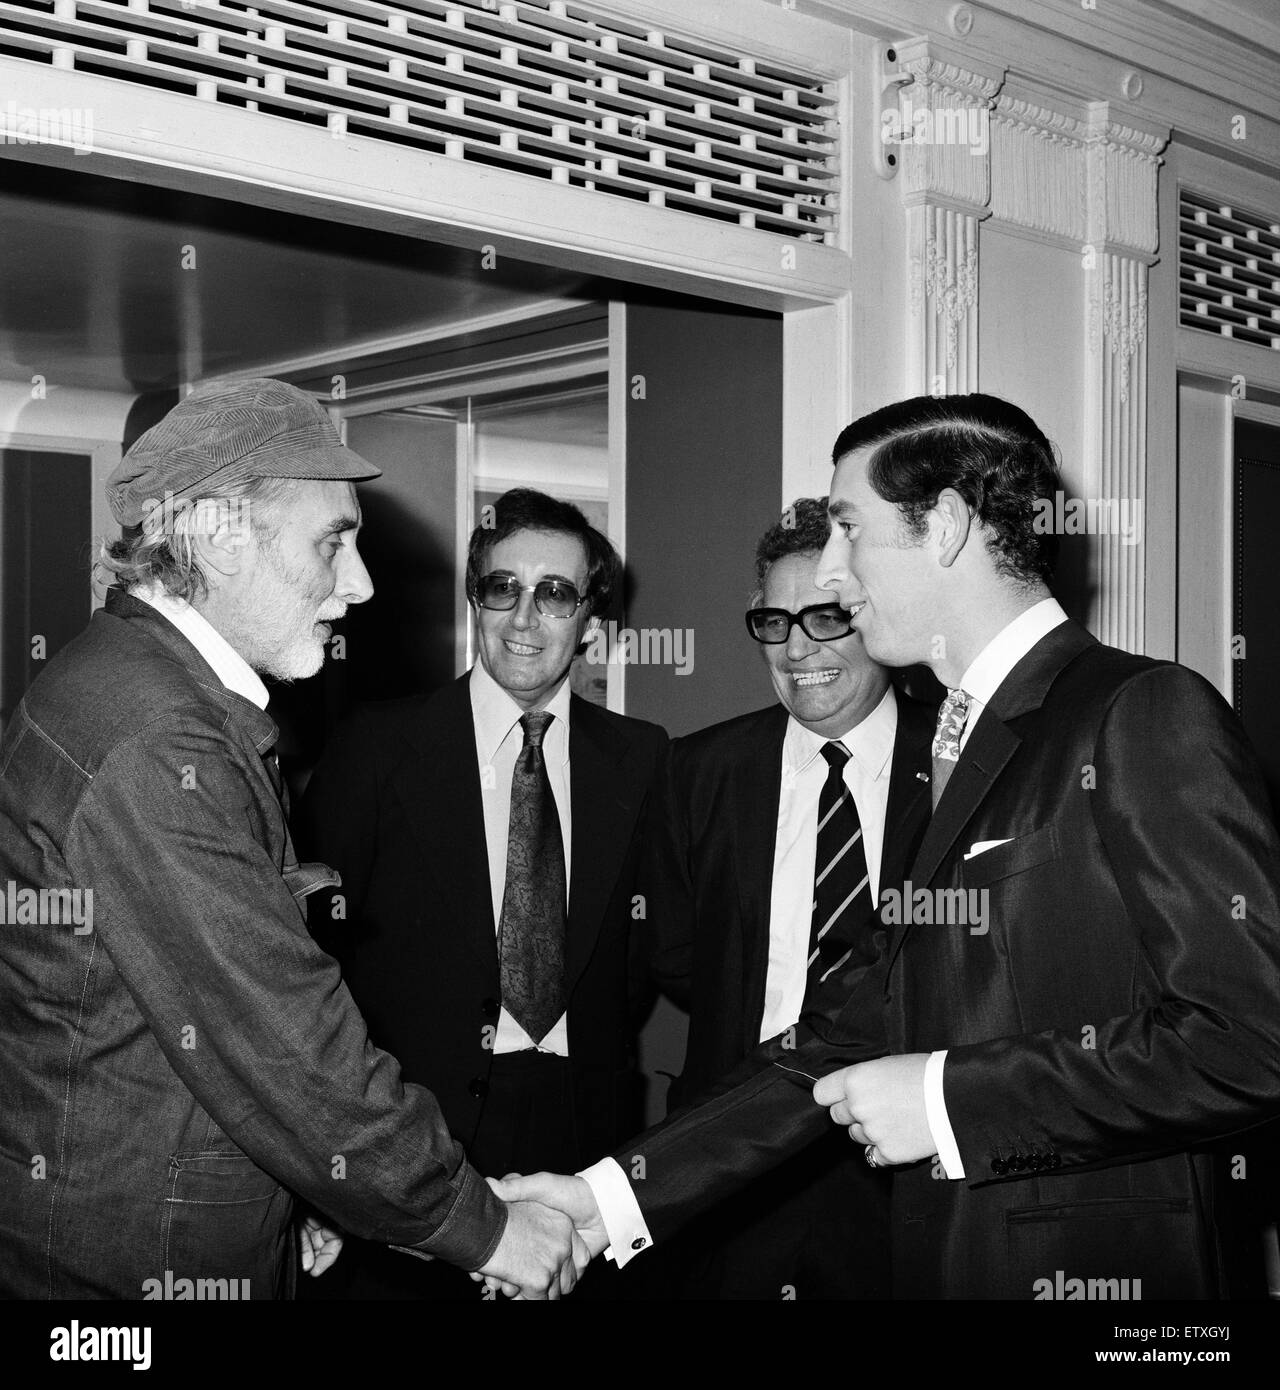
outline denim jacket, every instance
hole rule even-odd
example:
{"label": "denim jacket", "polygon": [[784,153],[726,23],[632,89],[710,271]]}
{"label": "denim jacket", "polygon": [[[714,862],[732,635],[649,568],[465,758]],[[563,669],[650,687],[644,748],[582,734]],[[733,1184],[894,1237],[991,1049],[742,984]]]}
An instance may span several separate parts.
{"label": "denim jacket", "polygon": [[402,1081],[396,1060],[373,1046],[334,961],[316,947],[306,929],[301,899],[337,877],[322,865],[298,865],[287,829],[272,749],[277,730],[264,711],[222,685],[192,645],[158,611],[114,589],[105,606],[32,685],[0,742],[0,1295],[24,1298],[140,1298],[204,1279],[205,1296],[288,1297],[296,1274],[289,1219],[295,1193],[352,1233],[474,1268],[488,1261],[505,1227],[505,1210],[453,1141],[430,1091]]}

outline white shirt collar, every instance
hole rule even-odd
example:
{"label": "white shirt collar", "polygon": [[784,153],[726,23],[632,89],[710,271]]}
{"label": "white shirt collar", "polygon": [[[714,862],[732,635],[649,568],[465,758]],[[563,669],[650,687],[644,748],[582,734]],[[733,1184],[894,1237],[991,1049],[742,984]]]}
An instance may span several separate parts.
{"label": "white shirt collar", "polygon": [[890,686],[874,710],[860,722],[834,740],[808,729],[793,716],[789,717],[784,741],[783,760],[784,775],[795,777],[804,771],[829,741],[840,741],[872,780],[882,776],[891,758],[896,734],[897,713],[894,689]]}
{"label": "white shirt collar", "polygon": [[218,631],[186,600],[169,593],[157,583],[148,586],[138,585],[129,590],[130,595],[150,605],[175,626],[194,647],[226,688],[235,692],[265,711],[269,700],[269,693],[260,678]]}
{"label": "white shirt collar", "polygon": [[984,706],[989,704],[998,689],[1015,666],[1041,639],[1067,619],[1067,615],[1055,599],[1047,598],[1029,607],[1005,627],[988,643],[971,663],[958,686]]}
{"label": "white shirt collar", "polygon": [[[488,673],[478,659],[471,670],[469,686],[471,703],[478,744],[486,761],[491,762],[502,744],[525,711]],[[562,762],[568,762],[568,733],[570,718],[570,678],[566,675],[555,695],[544,707],[556,719],[546,732],[551,745],[544,744],[545,756],[558,756]],[[556,737],[557,723],[563,732],[562,737]]]}

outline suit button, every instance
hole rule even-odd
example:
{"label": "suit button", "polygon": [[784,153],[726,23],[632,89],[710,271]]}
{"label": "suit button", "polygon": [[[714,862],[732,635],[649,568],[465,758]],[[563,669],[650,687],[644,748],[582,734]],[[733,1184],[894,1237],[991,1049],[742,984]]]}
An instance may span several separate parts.
{"label": "suit button", "polygon": [[647,1243],[645,1237],[636,1237],[631,1243],[631,1249],[634,1251],[638,1251],[644,1248]]}
{"label": "suit button", "polygon": [[996,1158],[991,1163],[991,1169],[996,1175],[1001,1176],[1005,1174],[1008,1170],[1008,1165],[1004,1159],[1000,1158]]}
{"label": "suit button", "polygon": [[492,998],[485,998],[481,1003],[481,1010],[484,1016],[491,1019],[498,1018],[500,1011],[500,1007],[498,1001]]}
{"label": "suit button", "polygon": [[482,1078],[477,1077],[471,1079],[468,1084],[468,1092],[473,1098],[482,1099],[487,1095],[488,1089],[488,1082]]}
{"label": "suit button", "polygon": [[1060,1167],[1062,1163],[1061,1156],[1055,1153],[1050,1156],[1048,1161],[1051,1168],[1056,1169]]}
{"label": "suit button", "polygon": [[1027,1165],[1030,1171],[1037,1172],[1041,1170],[1045,1165],[1045,1160],[1040,1154],[1033,1154],[1029,1156]]}
{"label": "suit button", "polygon": [[1012,1156],[1008,1161],[1008,1166],[1011,1171],[1016,1172],[1022,1171],[1027,1165],[1026,1157],[1020,1153]]}

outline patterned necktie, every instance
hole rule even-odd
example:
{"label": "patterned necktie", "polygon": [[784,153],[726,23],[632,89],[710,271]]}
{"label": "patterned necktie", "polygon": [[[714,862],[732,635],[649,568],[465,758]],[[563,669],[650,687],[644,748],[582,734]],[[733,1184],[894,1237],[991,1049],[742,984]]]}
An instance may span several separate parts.
{"label": "patterned necktie", "polygon": [[542,741],[553,716],[545,711],[522,715],[524,742],[513,771],[506,878],[499,925],[500,974],[502,1005],[537,1044],[565,1012],[564,967],[566,919],[566,872],[560,823],[543,756]]}
{"label": "patterned necktie", "polygon": [[814,893],[808,960],[808,982],[810,987],[850,955],[857,933],[867,925],[872,904],[862,831],[853,797],[844,781],[843,770],[851,754],[838,742],[827,742],[820,751],[830,768],[819,798]]}
{"label": "patterned necktie", "polygon": [[971,697],[961,688],[949,689],[940,708],[936,732],[932,747],[932,802],[934,811],[959,760],[960,742],[970,710]]}

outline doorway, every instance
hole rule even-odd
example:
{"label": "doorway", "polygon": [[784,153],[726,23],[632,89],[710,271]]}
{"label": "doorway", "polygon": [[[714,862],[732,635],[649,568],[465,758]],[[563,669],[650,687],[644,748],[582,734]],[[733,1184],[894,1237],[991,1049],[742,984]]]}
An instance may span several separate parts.
{"label": "doorway", "polygon": [[1235,655],[1234,706],[1259,757],[1275,811],[1280,819],[1280,606],[1277,602],[1275,536],[1280,526],[1280,426],[1237,417],[1234,430],[1233,575],[1234,641],[1243,647]]}

